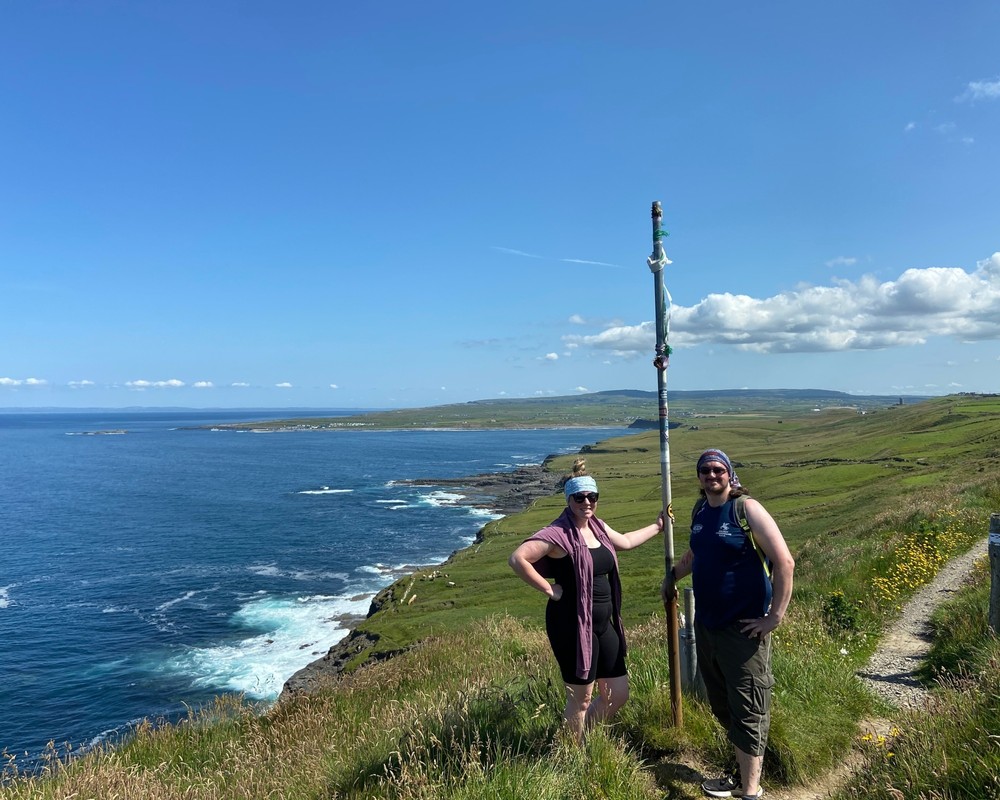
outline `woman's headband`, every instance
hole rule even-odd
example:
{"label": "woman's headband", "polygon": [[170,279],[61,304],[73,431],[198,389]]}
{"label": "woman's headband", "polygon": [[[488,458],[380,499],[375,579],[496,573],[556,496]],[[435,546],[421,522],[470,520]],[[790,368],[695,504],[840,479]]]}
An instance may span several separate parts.
{"label": "woman's headband", "polygon": [[567,481],[564,487],[564,491],[567,498],[571,495],[580,492],[598,492],[597,484],[594,478],[588,475],[574,477]]}

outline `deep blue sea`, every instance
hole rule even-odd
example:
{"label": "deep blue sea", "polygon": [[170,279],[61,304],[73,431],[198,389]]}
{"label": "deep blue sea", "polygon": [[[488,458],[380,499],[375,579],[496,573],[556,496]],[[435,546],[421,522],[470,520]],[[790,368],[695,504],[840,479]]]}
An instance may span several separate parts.
{"label": "deep blue sea", "polygon": [[621,428],[496,431],[333,431],[262,433],[182,429],[189,426],[296,416],[287,409],[272,411],[136,411],[0,413],[0,529],[3,533],[0,580],[0,749],[28,768],[49,741],[78,750],[119,737],[140,720],[177,719],[222,693],[239,693],[261,702],[275,699],[287,678],[333,646],[368,609],[373,594],[416,567],[443,562],[454,550],[468,545],[493,513],[463,505],[453,489],[395,485],[399,479],[460,476],[509,470],[629,432]]}

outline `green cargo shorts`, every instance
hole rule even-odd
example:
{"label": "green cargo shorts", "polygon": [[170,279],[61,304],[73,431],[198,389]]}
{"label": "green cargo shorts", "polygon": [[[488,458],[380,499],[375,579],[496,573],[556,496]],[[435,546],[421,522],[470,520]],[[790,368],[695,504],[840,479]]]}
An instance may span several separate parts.
{"label": "green cargo shorts", "polygon": [[739,631],[744,625],[738,622],[722,629],[711,630],[699,625],[695,622],[696,649],[699,671],[703,679],[712,712],[727,731],[728,738],[734,746],[751,756],[763,756],[770,724],[771,695],[774,682],[771,667],[771,638],[770,633],[762,639],[749,637]]}

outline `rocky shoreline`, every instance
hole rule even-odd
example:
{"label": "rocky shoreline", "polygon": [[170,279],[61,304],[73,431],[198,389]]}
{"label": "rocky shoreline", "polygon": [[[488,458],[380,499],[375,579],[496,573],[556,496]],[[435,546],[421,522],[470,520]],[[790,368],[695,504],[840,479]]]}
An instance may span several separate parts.
{"label": "rocky shoreline", "polygon": [[[407,485],[453,487],[465,496],[461,504],[481,508],[488,508],[506,516],[524,511],[537,499],[558,493],[565,480],[565,476],[549,471],[550,456],[540,465],[520,467],[510,472],[482,474],[452,479],[413,479],[399,482]],[[330,648],[326,654],[295,673],[286,681],[279,697],[279,701],[298,695],[310,693],[340,675],[348,663],[357,656],[374,647],[378,639],[367,633],[353,628],[342,640]],[[391,585],[377,594],[372,600],[366,619],[378,612],[393,590]],[[370,656],[375,660],[384,660],[395,655],[400,651],[387,651]],[[589,446],[581,449],[581,454],[591,450]]]}
{"label": "rocky shoreline", "polygon": [[548,458],[542,465],[520,467],[509,473],[489,473],[453,479],[416,479],[397,482],[414,486],[447,486],[461,490],[465,497],[462,501],[463,505],[490,509],[505,516],[526,510],[536,499],[557,493],[565,478],[547,471]]}

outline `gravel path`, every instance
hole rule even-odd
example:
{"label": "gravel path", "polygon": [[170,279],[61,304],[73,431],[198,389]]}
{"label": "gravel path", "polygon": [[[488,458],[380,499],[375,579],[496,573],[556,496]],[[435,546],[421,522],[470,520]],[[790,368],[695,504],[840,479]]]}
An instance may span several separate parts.
{"label": "gravel path", "polygon": [[[984,539],[967,553],[954,559],[941,569],[933,581],[921,589],[904,607],[900,616],[886,633],[866,667],[856,674],[878,695],[899,709],[916,710],[923,708],[928,695],[917,679],[916,674],[922,660],[928,655],[931,644],[929,620],[935,608],[958,590],[976,559],[987,554],[988,539]],[[767,795],[772,800],[825,800],[848,779],[858,763],[857,753],[850,755],[842,766],[813,786],[768,790]],[[862,729],[875,735],[885,735],[892,725],[889,720],[880,719],[863,722]]]}
{"label": "gravel path", "polygon": [[897,707],[907,709],[923,708],[927,695],[915,675],[921,661],[927,656],[931,645],[929,619],[934,609],[958,589],[977,558],[987,553],[987,540],[985,539],[964,555],[954,559],[939,571],[933,582],[922,588],[905,606],[899,618],[886,633],[865,669],[857,673],[876,694]]}

